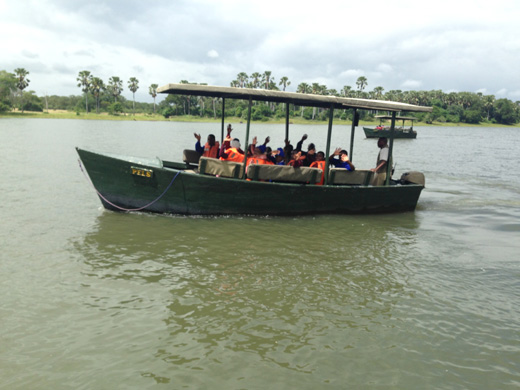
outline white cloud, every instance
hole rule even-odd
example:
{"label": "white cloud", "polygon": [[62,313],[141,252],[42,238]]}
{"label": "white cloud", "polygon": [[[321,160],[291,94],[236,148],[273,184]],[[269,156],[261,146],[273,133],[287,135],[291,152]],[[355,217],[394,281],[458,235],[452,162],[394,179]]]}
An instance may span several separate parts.
{"label": "white cloud", "polygon": [[393,66],[390,65],[386,63],[380,63],[382,64],[378,64],[376,68],[377,70],[378,71],[382,73],[388,73],[386,74],[393,72],[394,69]]}
{"label": "white cloud", "polygon": [[496,91],[495,95],[500,96],[502,96],[507,95],[508,91],[507,89],[503,88],[501,89],[497,91]]}
{"label": "white cloud", "polygon": [[415,80],[405,80],[401,85],[402,89],[409,90],[416,90],[421,88],[422,84],[422,82]]}
{"label": "white cloud", "polygon": [[218,52],[215,50],[210,50],[209,52],[208,50],[207,56],[210,58],[218,58],[219,56]]}

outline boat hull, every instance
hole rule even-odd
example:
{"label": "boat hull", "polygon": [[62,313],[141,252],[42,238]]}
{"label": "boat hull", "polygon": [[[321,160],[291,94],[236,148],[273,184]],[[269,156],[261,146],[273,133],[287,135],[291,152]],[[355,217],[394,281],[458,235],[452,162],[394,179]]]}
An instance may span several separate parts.
{"label": "boat hull", "polygon": [[[371,128],[363,127],[365,134],[366,138],[374,138],[385,137],[390,138],[390,130],[378,130]],[[399,129],[395,129],[393,138],[415,139],[417,136],[417,132],[413,130],[409,129],[405,129],[403,130]]]}
{"label": "boat hull", "polygon": [[229,215],[233,214],[264,215],[349,214],[382,213],[413,211],[417,204],[423,185],[361,186],[324,186],[300,184],[261,182],[201,175],[185,169],[164,167],[160,160],[153,164],[140,161],[114,157],[77,149],[83,165],[105,208],[117,211],[141,211],[159,213],[194,215]]}

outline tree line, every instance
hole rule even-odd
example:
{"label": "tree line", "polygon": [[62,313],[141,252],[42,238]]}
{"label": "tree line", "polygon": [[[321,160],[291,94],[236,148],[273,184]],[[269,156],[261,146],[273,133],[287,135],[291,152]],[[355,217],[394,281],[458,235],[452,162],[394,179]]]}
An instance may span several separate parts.
{"label": "tree line", "polygon": [[[159,114],[168,117],[187,115],[202,117],[219,118],[222,113],[222,100],[217,98],[174,95],[169,95],[157,105],[156,100],[158,84],[151,84],[147,89],[154,103],[135,102],[135,94],[139,87],[139,80],[132,76],[127,82],[127,88],[134,94],[131,102],[120,95],[124,89],[124,81],[118,76],[111,76],[107,83],[87,70],[80,71],[75,79],[84,96],[47,96],[39,97],[32,91],[26,91],[30,81],[27,77],[30,73],[22,68],[16,68],[14,74],[0,70],[0,112],[17,108],[23,111],[42,111],[47,108],[89,113],[94,107],[96,113],[105,112],[114,115],[130,112],[134,113]],[[368,80],[363,76],[357,79],[355,88],[347,85],[338,90],[329,88],[323,84],[301,82],[296,89],[296,93],[302,93],[355,98],[386,100],[433,107],[433,113],[414,113],[418,120],[428,123],[465,123],[469,124],[492,123],[511,125],[520,122],[520,101],[513,102],[507,98],[498,99],[494,96],[468,92],[454,92],[446,93],[440,90],[420,91],[385,90],[380,85],[368,91]],[[277,80],[270,71],[250,73],[240,72],[230,83],[231,87],[276,90],[284,90],[292,84],[288,77],[284,76]],[[285,118],[285,105],[278,103],[266,103],[256,102],[252,110],[253,120],[264,120]],[[327,120],[327,110],[309,107],[298,107],[290,105],[290,116],[311,120]],[[247,102],[229,99],[225,104],[226,115],[245,119],[247,115]],[[352,111],[346,110],[336,110],[334,117],[345,120],[352,120]],[[372,119],[378,112],[361,112],[361,119]],[[191,83],[182,79],[179,83]]]}

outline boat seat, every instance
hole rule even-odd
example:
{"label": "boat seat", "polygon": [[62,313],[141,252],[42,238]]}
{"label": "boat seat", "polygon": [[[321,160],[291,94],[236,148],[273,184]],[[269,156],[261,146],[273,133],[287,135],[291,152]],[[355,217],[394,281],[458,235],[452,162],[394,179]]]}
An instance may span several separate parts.
{"label": "boat seat", "polygon": [[199,164],[199,160],[202,156],[197,152],[198,151],[185,149],[183,152],[183,161],[187,164],[194,164],[198,165]]}
{"label": "boat seat", "polygon": [[309,183],[313,184],[321,182],[322,170],[317,168],[303,167],[294,168],[293,166],[284,165],[250,164],[247,169],[247,177],[252,180],[256,180],[280,182],[303,183]]}
{"label": "boat seat", "polygon": [[200,157],[199,166],[199,173],[209,175],[232,178],[238,178],[242,177],[244,164],[230,161],[223,161],[219,159],[206,157]]}
{"label": "boat seat", "polygon": [[329,174],[329,178],[328,183],[335,185],[369,185],[373,175],[373,172],[369,170],[359,170],[349,171],[343,168],[331,168]]}

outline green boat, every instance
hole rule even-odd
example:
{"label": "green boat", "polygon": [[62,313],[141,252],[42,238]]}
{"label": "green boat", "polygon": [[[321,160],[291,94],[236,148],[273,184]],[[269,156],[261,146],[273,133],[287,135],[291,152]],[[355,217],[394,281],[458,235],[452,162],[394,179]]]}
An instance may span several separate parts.
{"label": "green boat", "polygon": [[[394,139],[397,138],[415,139],[417,136],[417,132],[413,130],[413,121],[417,119],[413,117],[396,116],[394,120],[402,120],[402,126],[394,128]],[[380,119],[380,124],[374,128],[363,127],[366,137],[369,138],[390,137],[391,126],[385,126],[383,122],[388,120],[392,121],[392,116],[388,115],[380,115],[375,117]],[[408,127],[404,126],[406,121],[411,121],[411,125]]]}
{"label": "green boat", "polygon": [[[349,171],[339,168],[329,168],[327,160],[325,168],[324,184],[319,186],[323,171],[317,168],[251,164],[245,172],[243,163],[222,161],[217,159],[201,157],[194,150],[184,150],[182,162],[166,161],[156,158],[147,159],[98,153],[77,148],[82,168],[88,176],[104,207],[110,210],[127,212],[131,211],[191,215],[272,215],[351,214],[399,212],[414,211],[424,185],[424,174],[410,171],[398,180],[391,180],[389,163],[386,183],[382,186],[370,186],[373,172],[364,170]],[[243,99],[249,101],[249,112],[246,130],[246,144],[244,150],[248,150],[252,101],[281,102],[286,104],[286,116],[285,135],[289,140],[289,104],[329,108],[329,121],[326,148],[326,156],[330,155],[330,144],[334,109],[353,109],[355,118],[358,109],[385,110],[395,113],[402,111],[431,111],[431,108],[393,102],[386,102],[265,90],[185,84],[169,84],[157,89],[161,93],[217,97],[223,99],[223,114],[226,99]],[[351,133],[350,156],[352,160],[355,126],[353,122]],[[224,139],[224,117],[222,117],[221,139]],[[390,136],[389,153],[392,154],[393,138]]]}

